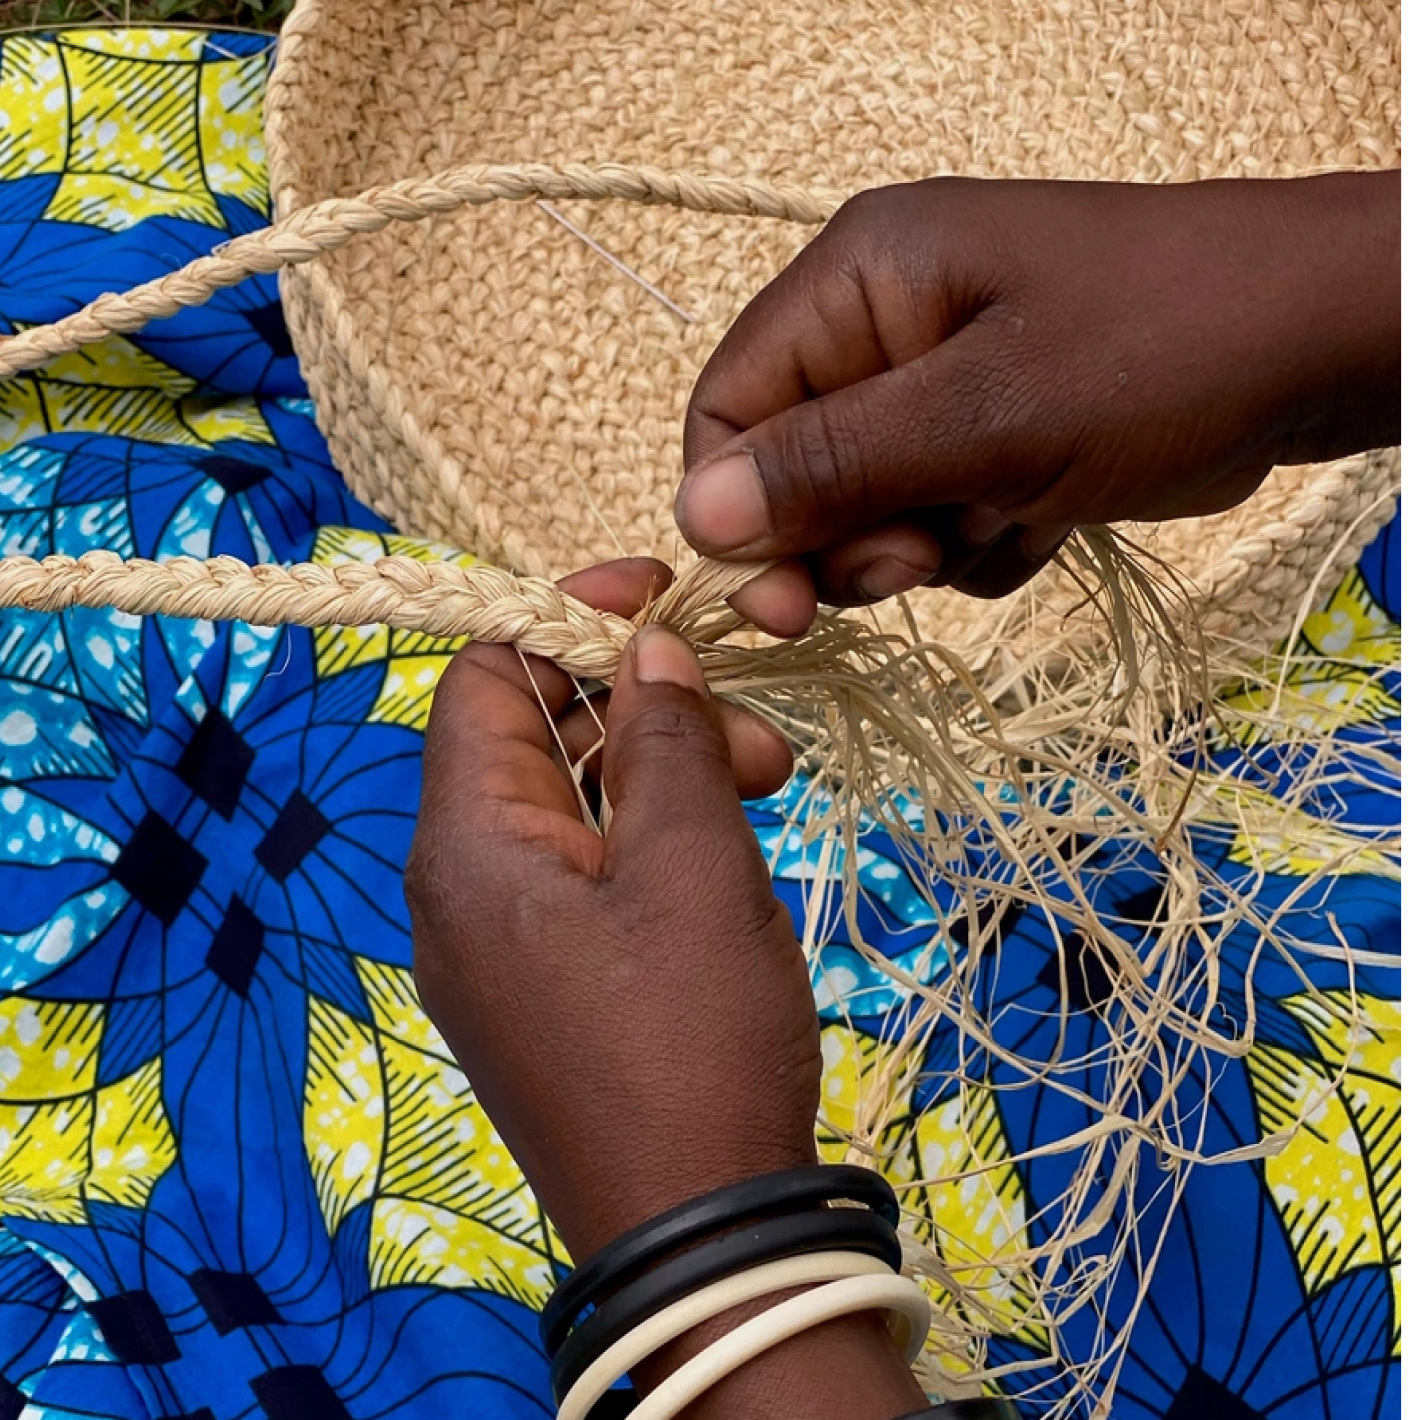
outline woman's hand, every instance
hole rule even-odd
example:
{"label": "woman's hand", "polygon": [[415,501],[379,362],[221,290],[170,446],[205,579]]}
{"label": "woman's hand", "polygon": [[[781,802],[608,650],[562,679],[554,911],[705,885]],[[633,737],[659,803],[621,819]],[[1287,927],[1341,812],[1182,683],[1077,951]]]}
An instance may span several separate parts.
{"label": "woman's hand", "polygon": [[[565,674],[505,647],[469,646],[453,660],[440,682],[428,726],[421,811],[406,875],[418,992],[484,1107],[577,1260],[648,1217],[729,1182],[814,1162],[821,1061],[818,1022],[805,959],[739,801],[777,790],[792,768],[788,749],[772,729],[711,698],[691,647],[667,630],[651,627],[630,643],[611,695],[597,697],[595,717]],[[821,1420],[883,1420],[921,1407],[923,1395],[877,1316],[859,1313],[781,1344],[718,1385],[685,1412],[685,1420],[772,1420],[809,1413]],[[564,590],[602,609],[631,615],[670,581],[660,563],[628,560],[567,578]],[[696,1328],[636,1371],[644,1392],[719,1335],[777,1299],[771,1297]],[[584,823],[569,767],[586,755],[614,812],[605,839]]]}
{"label": "woman's hand", "polygon": [[804,631],[818,599],[841,606],[870,602],[928,582],[991,596],[1013,589],[1043,566],[1073,524],[1217,513],[1247,498],[1274,465],[1323,459],[1399,441],[1400,172],[1306,179],[1153,186],[941,179],[872,191],[850,201],[799,258],[749,305],[704,370],[689,409],[678,517],[685,536],[701,553],[732,558],[791,557],[736,596],[739,610],[780,635]]}
{"label": "woman's hand", "polygon": [[[652,627],[633,640],[611,695],[596,706],[607,727],[604,751],[593,763],[614,813],[605,839],[584,822],[568,767],[595,746],[601,731],[570,679],[547,663],[528,663],[510,647],[469,646],[452,661],[439,684],[428,728],[422,803],[406,879],[413,922],[415,975],[424,1004],[575,1257],[581,1257],[644,1218],[731,1180],[813,1161],[821,1063],[817,1017],[805,960],[739,800],[777,790],[791,770],[788,748],[768,726],[710,698],[692,649],[668,630]],[[568,578],[565,590],[601,608],[631,615],[670,580],[662,564],[629,560]]]}

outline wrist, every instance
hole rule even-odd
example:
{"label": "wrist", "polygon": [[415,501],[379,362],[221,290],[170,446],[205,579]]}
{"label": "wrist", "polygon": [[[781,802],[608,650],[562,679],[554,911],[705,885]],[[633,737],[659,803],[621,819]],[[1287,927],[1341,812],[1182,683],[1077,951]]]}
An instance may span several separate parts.
{"label": "wrist", "polygon": [[[914,1356],[925,1335],[927,1304],[914,1285],[895,1274],[901,1266],[897,1203],[890,1185],[865,1170],[812,1164],[714,1189],[637,1228],[594,1258],[586,1259],[550,1300],[540,1324],[544,1344],[554,1353],[553,1394],[576,1410],[597,1387],[629,1367],[643,1397],[689,1365],[678,1381],[680,1407],[699,1389],[710,1388],[681,1414],[712,1420],[805,1413],[848,1420],[874,1420],[919,1409],[922,1395],[898,1346]],[[896,1335],[879,1311],[855,1312],[845,1290],[875,1308],[890,1304],[897,1323]],[[573,1318],[593,1304],[596,1312],[573,1328]],[[760,1325],[742,1329],[766,1312],[777,1313]],[[716,1353],[691,1365],[708,1346]]]}
{"label": "wrist", "polygon": [[[784,1420],[788,1417],[811,1415],[817,1420],[890,1420],[926,1405],[925,1397],[880,1315],[865,1313],[836,1320],[790,1339],[739,1368],[681,1413],[680,1420]],[[643,1396],[714,1341],[804,1289],[794,1289],[746,1305],[692,1330],[638,1367],[633,1378]]]}
{"label": "wrist", "polygon": [[818,1163],[817,1152],[811,1132],[805,1129],[803,1138],[760,1140],[744,1137],[709,1148],[704,1137],[690,1138],[695,1121],[694,1110],[686,1110],[687,1132],[655,1150],[608,1150],[598,1161],[581,1164],[566,1160],[552,1170],[545,1188],[538,1179],[533,1184],[574,1261],[580,1261],[649,1219],[700,1196],[736,1183]]}
{"label": "wrist", "polygon": [[1267,290],[1272,329],[1276,332],[1275,368],[1286,375],[1282,436],[1276,463],[1318,462],[1400,442],[1400,171],[1390,172],[1333,174],[1270,185],[1275,206],[1270,225],[1274,246]]}

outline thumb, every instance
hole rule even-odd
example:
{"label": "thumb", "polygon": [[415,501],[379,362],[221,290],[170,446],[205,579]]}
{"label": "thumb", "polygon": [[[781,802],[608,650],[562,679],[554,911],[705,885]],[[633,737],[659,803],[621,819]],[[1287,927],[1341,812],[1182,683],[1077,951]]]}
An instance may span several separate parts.
{"label": "thumb", "polygon": [[1028,493],[1028,469],[1039,462],[1023,425],[1030,403],[999,374],[997,341],[983,326],[972,325],[915,361],[785,409],[731,440],[715,458],[691,470],[679,489],[675,515],[686,540],[703,555],[742,559],[796,556],[814,553],[898,514],[937,507],[982,503],[1005,509]]}
{"label": "thumb", "polygon": [[710,695],[698,660],[691,646],[667,627],[652,625],[641,630],[626,649],[609,704],[603,760],[603,787],[613,809],[607,842],[606,869],[609,876],[652,874],[684,891],[691,872],[701,876],[729,857],[759,877],[768,878],[757,843],[743,810],[732,768],[730,748],[717,705]]}

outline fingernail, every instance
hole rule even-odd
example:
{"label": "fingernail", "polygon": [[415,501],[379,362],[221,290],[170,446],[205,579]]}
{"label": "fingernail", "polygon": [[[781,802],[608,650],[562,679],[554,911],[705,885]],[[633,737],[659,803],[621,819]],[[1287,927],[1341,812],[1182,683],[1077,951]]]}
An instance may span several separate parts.
{"label": "fingernail", "polygon": [[864,599],[871,601],[883,600],[910,590],[920,585],[930,577],[935,569],[924,569],[912,566],[894,557],[886,556],[874,560],[856,579],[857,590]]}
{"label": "fingernail", "polygon": [[1010,526],[1010,520],[993,508],[972,504],[961,514],[958,525],[962,538],[969,544],[975,547],[983,546],[993,541]]}
{"label": "fingernail", "polygon": [[703,672],[697,657],[688,643],[664,626],[651,625],[638,632],[633,642],[636,679],[643,684],[673,684],[703,696],[708,694]]}
{"label": "fingernail", "polygon": [[737,453],[716,461],[691,474],[683,483],[678,498],[677,519],[685,536],[702,550],[713,552],[730,551],[761,540],[770,533],[770,521],[763,485],[749,453]]}
{"label": "fingernail", "polygon": [[1073,530],[1073,524],[1050,524],[1041,526],[1026,527],[1022,532],[1019,545],[1021,554],[1030,561],[1043,561],[1048,560]]}

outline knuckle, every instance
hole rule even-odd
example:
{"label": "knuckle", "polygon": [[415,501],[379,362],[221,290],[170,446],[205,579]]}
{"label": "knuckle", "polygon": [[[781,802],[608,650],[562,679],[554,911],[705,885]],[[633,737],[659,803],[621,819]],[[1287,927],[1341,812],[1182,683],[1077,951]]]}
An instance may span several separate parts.
{"label": "knuckle", "polygon": [[868,430],[845,412],[838,412],[833,402],[816,401],[801,406],[784,425],[781,435],[781,457],[776,468],[760,469],[769,483],[777,476],[792,487],[768,490],[772,505],[778,497],[790,506],[801,505],[808,521],[838,521],[847,516],[869,516],[870,490],[866,473]]}
{"label": "knuckle", "polygon": [[729,761],[729,749],[723,733],[704,708],[670,701],[657,701],[638,709],[627,723],[623,732],[625,743],[633,746],[637,757],[665,754],[681,759],[693,756]]}
{"label": "knuckle", "polygon": [[961,179],[944,178],[891,184],[854,194],[842,204],[822,232],[823,249],[843,274],[862,284],[864,279],[863,258],[884,257],[894,267],[922,252],[941,248],[940,229],[959,207]]}
{"label": "knuckle", "polygon": [[476,658],[481,647],[475,643],[467,643],[451,658],[436,683],[425,731],[425,764],[443,755],[451,737],[466,713],[469,698],[476,690],[485,671]]}
{"label": "knuckle", "polygon": [[431,881],[427,853],[424,849],[422,835],[417,833],[405,866],[402,882],[405,901],[413,919],[423,913],[430,899]]}
{"label": "knuckle", "polygon": [[435,836],[422,832],[417,835],[403,874],[403,889],[416,941],[426,932],[442,930],[447,923],[457,920],[457,877],[449,871],[448,855],[439,847]]}
{"label": "knuckle", "polygon": [[841,204],[824,228],[824,236],[847,241],[851,246],[866,230],[875,231],[882,227],[894,213],[907,186],[903,184],[893,184],[856,192]]}

